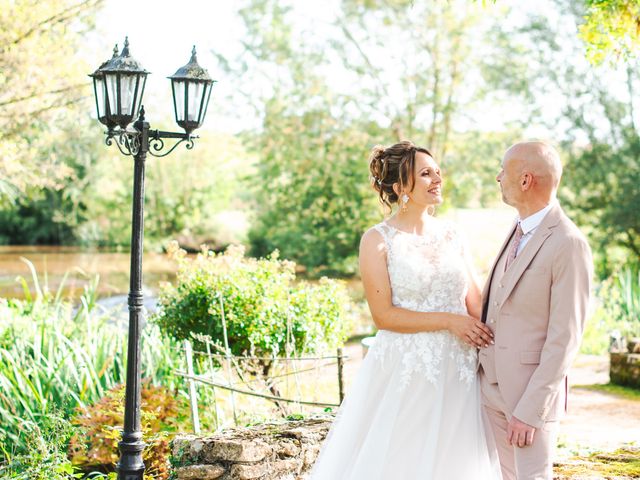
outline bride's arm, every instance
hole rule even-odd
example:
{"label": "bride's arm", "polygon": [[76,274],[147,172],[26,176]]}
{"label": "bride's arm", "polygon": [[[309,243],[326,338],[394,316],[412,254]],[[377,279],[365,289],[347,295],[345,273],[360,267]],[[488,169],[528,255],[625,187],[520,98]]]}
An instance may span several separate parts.
{"label": "bride's arm", "polygon": [[479,347],[485,346],[492,341],[492,335],[489,329],[475,318],[444,312],[417,312],[394,306],[391,300],[391,290],[386,261],[386,249],[384,241],[380,233],[372,229],[364,234],[361,241],[359,261],[360,265],[360,271],[368,304],[375,324],[377,328],[402,333],[413,333],[444,330],[449,330],[468,344]]}

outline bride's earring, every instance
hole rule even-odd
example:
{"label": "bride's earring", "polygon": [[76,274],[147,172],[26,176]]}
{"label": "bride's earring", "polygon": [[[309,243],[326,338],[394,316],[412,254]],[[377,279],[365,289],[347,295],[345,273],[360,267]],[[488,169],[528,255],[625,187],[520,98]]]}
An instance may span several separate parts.
{"label": "bride's earring", "polygon": [[436,208],[432,205],[431,204],[428,208],[427,206],[427,211],[430,216],[434,216]]}
{"label": "bride's earring", "polygon": [[402,202],[402,211],[405,212],[407,211],[407,204],[409,200],[409,196],[405,193],[406,194],[403,194],[401,198]]}

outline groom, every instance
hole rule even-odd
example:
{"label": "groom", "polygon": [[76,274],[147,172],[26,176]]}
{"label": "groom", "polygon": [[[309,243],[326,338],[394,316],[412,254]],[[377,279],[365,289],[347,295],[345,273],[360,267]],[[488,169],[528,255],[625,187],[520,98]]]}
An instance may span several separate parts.
{"label": "groom", "polygon": [[503,158],[502,169],[496,178],[500,185],[504,202],[518,210],[519,218],[506,239],[491,269],[489,279],[484,289],[482,319],[494,332],[496,343],[480,350],[479,355],[482,402],[497,448],[504,480],[552,479],[552,457],[557,439],[558,420],[566,407],[567,373],[579,347],[588,305],[592,267],[591,252],[586,240],[557,203],[556,194],[562,172],[562,167],[556,149],[542,142],[522,142],[509,148]]}

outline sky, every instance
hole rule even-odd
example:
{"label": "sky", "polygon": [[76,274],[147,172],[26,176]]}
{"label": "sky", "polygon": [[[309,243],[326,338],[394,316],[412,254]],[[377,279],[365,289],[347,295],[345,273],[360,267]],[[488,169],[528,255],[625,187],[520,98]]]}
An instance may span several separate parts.
{"label": "sky", "polygon": [[[118,43],[121,50],[125,36],[129,37],[131,54],[152,74],[148,77],[144,100],[147,118],[152,124],[152,128],[175,129],[170,83],[166,77],[188,62],[193,44],[198,50],[198,62],[208,70],[212,78],[220,80],[214,86],[205,124],[202,129],[230,133],[260,127],[260,120],[251,112],[234,112],[233,89],[240,87],[226,80],[217,68],[218,62],[211,50],[226,58],[233,59],[242,51],[242,22],[237,12],[242,2],[235,0],[182,0],[178,2],[166,0],[106,0],[104,8],[98,12],[95,31],[89,41],[87,50],[81,54],[88,64],[97,66],[110,57],[114,44]],[[339,8],[339,0],[293,0],[296,28],[309,30],[320,35],[328,31],[332,20]],[[549,0],[526,2],[519,0],[501,0],[498,4],[490,3],[485,9],[497,9],[505,4],[514,6],[511,21],[532,12],[543,14],[552,23],[556,21]],[[495,108],[481,112],[482,121],[478,122],[471,116],[471,128],[483,127],[489,130],[499,130],[504,123],[506,112]],[[348,89],[351,80],[337,69],[328,76],[333,88]],[[554,135],[540,125],[531,125],[526,133],[531,137],[545,138]],[[549,92],[547,110],[551,116],[559,115],[558,109],[561,102]],[[248,88],[263,89],[268,86],[256,84]],[[515,108],[511,115],[518,116]]]}
{"label": "sky", "polygon": [[[200,65],[207,68],[212,79],[220,79],[220,73],[216,71],[217,62],[210,49],[215,49],[218,54],[231,58],[240,53],[243,25],[236,11],[241,2],[230,0],[183,0],[179,1],[159,0],[106,0],[105,7],[97,13],[95,37],[90,40],[91,47],[83,57],[89,64],[97,67],[105,60],[110,58],[114,44],[118,43],[121,50],[125,35],[129,37],[131,54],[152,74],[148,76],[144,98],[147,117],[151,123],[155,118],[168,123],[161,128],[170,128],[173,112],[170,82],[166,77],[188,62],[192,47],[196,46]],[[251,119],[233,118],[215,107],[221,99],[230,99],[233,86],[223,81],[214,85],[207,115],[206,124],[203,128],[232,133],[247,128],[247,125],[258,126]],[[301,1],[296,13],[301,20],[310,20],[321,24],[331,18],[331,14],[337,5],[337,0]]]}

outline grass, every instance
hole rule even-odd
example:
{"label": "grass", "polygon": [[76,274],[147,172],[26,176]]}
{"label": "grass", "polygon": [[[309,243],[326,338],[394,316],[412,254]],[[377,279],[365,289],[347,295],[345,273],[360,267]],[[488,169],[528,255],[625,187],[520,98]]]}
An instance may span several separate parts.
{"label": "grass", "polygon": [[[640,449],[636,447],[627,446],[610,453],[594,453],[588,456],[582,457],[575,457],[555,467],[555,478],[562,479],[585,478],[640,478]],[[597,473],[602,477],[594,477]]]}
{"label": "grass", "polygon": [[608,384],[579,385],[572,386],[572,388],[582,389],[587,390],[600,392],[615,395],[619,397],[634,401],[640,401],[640,390],[635,388],[608,383]]}
{"label": "grass", "polygon": [[[96,305],[97,279],[89,284],[81,298],[80,307],[74,310],[73,305],[62,299],[62,285],[55,296],[42,289],[32,264],[28,263],[32,272],[34,289],[29,289],[25,280],[21,281],[25,289],[25,300],[0,298],[0,419],[0,463],[10,460],[13,456],[28,453],[30,432],[40,428],[52,411],[57,411],[65,421],[70,419],[79,407],[86,407],[104,396],[107,391],[124,381],[126,369],[127,332],[116,325]],[[162,337],[156,327],[150,325],[142,331],[141,352],[142,375],[170,388],[174,387],[177,380],[174,374],[177,364],[182,362],[180,353],[168,339]]]}

